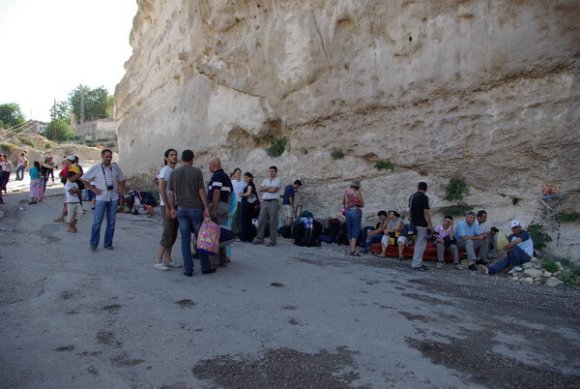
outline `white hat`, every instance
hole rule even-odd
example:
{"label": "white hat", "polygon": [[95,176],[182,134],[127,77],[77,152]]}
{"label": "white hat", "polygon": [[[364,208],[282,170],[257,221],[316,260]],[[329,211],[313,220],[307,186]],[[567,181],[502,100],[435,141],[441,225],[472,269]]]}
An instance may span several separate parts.
{"label": "white hat", "polygon": [[518,220],[512,220],[511,224],[511,228],[514,228],[522,225],[520,223]]}
{"label": "white hat", "polygon": [[76,160],[76,156],[72,155],[70,155],[66,158],[70,161],[73,162]]}

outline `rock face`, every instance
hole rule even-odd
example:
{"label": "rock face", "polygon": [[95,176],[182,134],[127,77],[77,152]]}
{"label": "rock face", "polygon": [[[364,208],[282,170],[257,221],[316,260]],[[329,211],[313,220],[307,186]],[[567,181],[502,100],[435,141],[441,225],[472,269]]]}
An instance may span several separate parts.
{"label": "rock face", "polygon": [[[515,216],[525,224],[541,221],[537,210],[544,182],[554,181],[567,196],[563,206],[578,212],[580,172],[579,102],[580,8],[577,1],[528,1],[428,0],[372,1],[338,0],[286,1],[208,0],[186,1],[140,0],[131,35],[133,55],[126,64],[127,73],[116,89],[118,136],[121,164],[127,173],[146,173],[159,170],[162,153],[167,147],[194,149],[198,164],[206,167],[208,155],[220,156],[227,171],[239,165],[243,171],[252,171],[260,183],[270,165],[278,165],[284,184],[299,178],[304,182],[302,202],[320,218],[338,214],[342,191],[353,178],[361,180],[366,203],[365,216],[373,217],[380,208],[404,209],[419,180],[429,182],[433,211],[452,204],[444,200],[441,186],[457,173],[466,177],[471,193],[463,200],[474,207],[488,209],[490,222],[508,233],[507,221]],[[561,233],[558,249],[562,255],[572,255],[573,236],[579,235],[577,225]],[[289,138],[285,152],[278,158],[268,156],[264,149],[281,137]],[[386,159],[395,165],[394,170],[377,170],[374,163]],[[343,151],[344,158],[333,158],[332,151]]]}

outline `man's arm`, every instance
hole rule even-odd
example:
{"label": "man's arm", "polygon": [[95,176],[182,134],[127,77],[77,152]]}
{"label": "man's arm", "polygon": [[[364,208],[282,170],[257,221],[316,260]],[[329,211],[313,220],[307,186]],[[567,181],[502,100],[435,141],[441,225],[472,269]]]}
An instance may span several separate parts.
{"label": "man's arm", "polygon": [[210,217],[209,207],[207,201],[207,193],[204,187],[202,186],[198,191],[200,197],[204,207],[204,218]]}
{"label": "man's arm", "polygon": [[427,207],[427,209],[424,209],[423,214],[424,212],[424,219],[426,220],[428,228],[431,229],[433,229],[432,224],[430,211]]}
{"label": "man's arm", "polygon": [[172,219],[175,219],[177,214],[176,212],[175,201],[175,196],[173,190],[170,189],[169,192],[169,196],[165,198],[168,200],[166,204],[168,204],[169,208],[170,216]]}
{"label": "man's arm", "polygon": [[169,206],[169,201],[167,195],[167,182],[163,177],[158,180],[159,182],[159,191],[162,202],[167,205],[165,210],[166,216],[167,217],[171,217],[171,209]]}
{"label": "man's arm", "polygon": [[212,196],[211,203],[209,208],[210,217],[213,218],[216,216],[217,210],[219,203],[221,192],[218,187],[214,187],[212,192]]}

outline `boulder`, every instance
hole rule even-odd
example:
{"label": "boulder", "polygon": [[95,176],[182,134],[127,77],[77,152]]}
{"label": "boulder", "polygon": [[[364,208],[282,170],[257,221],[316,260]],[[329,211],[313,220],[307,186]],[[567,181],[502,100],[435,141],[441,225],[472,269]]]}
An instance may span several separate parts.
{"label": "boulder", "polygon": [[550,287],[555,287],[560,285],[564,283],[558,279],[554,277],[550,277],[546,282],[546,285]]}

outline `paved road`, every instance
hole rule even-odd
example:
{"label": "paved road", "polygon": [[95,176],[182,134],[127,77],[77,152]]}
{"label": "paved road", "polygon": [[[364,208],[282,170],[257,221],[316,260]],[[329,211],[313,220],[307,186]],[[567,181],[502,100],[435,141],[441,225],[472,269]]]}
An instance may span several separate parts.
{"label": "paved road", "polygon": [[212,275],[185,278],[178,269],[163,273],[151,268],[160,232],[159,220],[133,215],[119,215],[114,251],[88,251],[90,214],[81,221],[78,235],[67,233],[64,224],[53,223],[63,198],[54,194],[40,205],[27,206],[23,194],[8,196],[0,223],[2,246],[0,262],[0,387],[5,388],[267,388],[290,387],[333,388],[460,388],[464,387],[559,388],[580,387],[580,293],[574,290],[515,284],[501,277],[487,277],[450,268],[423,273],[411,271],[406,263],[369,257],[346,257],[341,247],[299,248],[281,239],[278,248],[235,243],[232,265]]}

